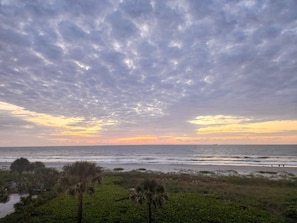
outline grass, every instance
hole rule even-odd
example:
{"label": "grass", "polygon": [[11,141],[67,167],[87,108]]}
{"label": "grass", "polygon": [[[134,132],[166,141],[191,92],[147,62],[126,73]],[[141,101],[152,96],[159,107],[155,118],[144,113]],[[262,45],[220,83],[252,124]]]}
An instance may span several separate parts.
{"label": "grass", "polygon": [[[145,206],[139,206],[128,200],[116,201],[127,196],[131,187],[136,187],[143,179],[148,178],[155,179],[159,182],[164,185],[168,193],[169,200],[162,209],[155,210],[153,213],[153,222],[223,222],[270,222],[268,223],[296,222],[297,216],[297,179],[285,180],[271,180],[264,178],[255,178],[236,176],[211,176],[203,174],[167,174],[155,172],[148,172],[133,171],[129,172],[108,172],[104,173],[102,185],[97,186],[95,196],[85,195],[84,204],[84,211],[83,222],[127,222],[131,223],[136,222],[147,222],[147,214]],[[43,204],[39,204],[31,210],[30,216],[24,221],[24,213],[14,213],[1,220],[0,222],[44,222],[76,222],[76,198],[61,193],[60,195]]]}
{"label": "grass", "polygon": [[207,174],[214,175],[215,173],[211,171],[207,171],[206,170],[202,171],[199,171],[200,174]]}

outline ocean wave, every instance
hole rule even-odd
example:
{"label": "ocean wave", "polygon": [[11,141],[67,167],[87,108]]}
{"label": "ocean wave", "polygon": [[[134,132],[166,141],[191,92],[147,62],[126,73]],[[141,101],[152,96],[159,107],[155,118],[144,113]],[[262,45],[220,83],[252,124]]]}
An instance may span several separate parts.
{"label": "ocean wave", "polygon": [[85,160],[97,163],[108,164],[175,164],[198,165],[227,165],[268,166],[276,166],[281,165],[297,167],[297,150],[296,146],[249,146],[222,146],[218,147],[204,146],[178,146],[111,146],[107,147],[102,146],[86,147],[46,147],[42,148],[38,147],[10,148],[0,148],[0,163],[12,163],[16,158],[24,157],[28,159],[32,162],[39,161],[46,163],[56,163],[54,162],[66,163]]}

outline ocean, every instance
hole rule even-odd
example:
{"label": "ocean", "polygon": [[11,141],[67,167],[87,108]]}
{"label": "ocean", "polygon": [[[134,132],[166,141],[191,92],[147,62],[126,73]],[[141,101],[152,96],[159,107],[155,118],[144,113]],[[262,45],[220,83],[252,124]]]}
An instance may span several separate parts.
{"label": "ocean", "polygon": [[26,158],[31,162],[40,161],[46,164],[51,165],[59,163],[63,164],[78,161],[89,161],[97,163],[99,165],[110,164],[114,165],[129,164],[155,164],[212,165],[248,166],[274,166],[297,167],[297,145],[128,145],[123,146],[87,146],[45,147],[0,147],[0,162],[3,168],[12,162],[16,159],[22,157]]}

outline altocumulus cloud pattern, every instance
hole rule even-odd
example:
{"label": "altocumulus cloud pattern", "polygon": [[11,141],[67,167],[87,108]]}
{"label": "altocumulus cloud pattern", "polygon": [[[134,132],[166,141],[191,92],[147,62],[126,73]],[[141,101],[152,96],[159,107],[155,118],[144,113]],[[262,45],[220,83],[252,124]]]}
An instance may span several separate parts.
{"label": "altocumulus cloud pattern", "polygon": [[248,138],[271,140],[277,142],[296,141],[297,128],[287,124],[296,124],[297,112],[297,4],[296,0],[276,1],[268,1],[244,0],[240,1],[218,0],[197,1],[193,0],[160,1],[140,0],[107,1],[102,0],[78,1],[41,1],[0,0],[0,7],[0,139],[2,145],[35,144],[39,145],[82,143],[127,143],[131,142],[172,143],[250,142]]}

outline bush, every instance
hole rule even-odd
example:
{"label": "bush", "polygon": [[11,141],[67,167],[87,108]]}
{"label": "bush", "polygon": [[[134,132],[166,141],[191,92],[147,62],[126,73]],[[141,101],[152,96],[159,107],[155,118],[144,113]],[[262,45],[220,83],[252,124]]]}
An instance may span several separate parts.
{"label": "bush", "polygon": [[[128,200],[122,199],[128,196],[130,187],[136,187],[144,178],[152,178],[157,180],[165,186],[169,196],[169,200],[163,208],[155,210],[153,216],[153,222],[235,222],[292,223],[296,221],[296,201],[297,193],[296,182],[288,181],[280,181],[280,182],[265,180],[261,178],[255,178],[251,179],[236,177],[212,177],[199,174],[195,175],[152,173],[133,171],[129,172],[111,172],[105,173],[103,180],[103,184],[96,187],[96,192],[94,197],[86,195],[84,202],[84,216],[83,218],[85,222],[147,222],[147,212],[146,207],[136,205]],[[27,222],[57,222],[75,222],[76,218],[76,198],[68,196],[64,194],[60,195],[49,200],[40,202],[36,200],[35,206]],[[15,213],[0,220],[0,222],[22,222],[21,213]],[[43,195],[51,197],[48,193]]]}

